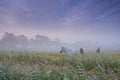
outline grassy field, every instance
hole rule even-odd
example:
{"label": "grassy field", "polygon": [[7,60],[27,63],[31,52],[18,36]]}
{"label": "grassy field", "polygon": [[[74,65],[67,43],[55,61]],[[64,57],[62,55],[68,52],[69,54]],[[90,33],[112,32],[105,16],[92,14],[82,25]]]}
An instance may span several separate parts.
{"label": "grassy field", "polygon": [[44,52],[26,51],[0,51],[0,80],[120,80],[120,52],[118,51],[104,51],[99,54],[97,54],[94,52],[90,51],[86,52],[86,54],[87,55],[83,56],[79,54],[76,56],[71,56],[63,54],[59,54],[59,52]]}

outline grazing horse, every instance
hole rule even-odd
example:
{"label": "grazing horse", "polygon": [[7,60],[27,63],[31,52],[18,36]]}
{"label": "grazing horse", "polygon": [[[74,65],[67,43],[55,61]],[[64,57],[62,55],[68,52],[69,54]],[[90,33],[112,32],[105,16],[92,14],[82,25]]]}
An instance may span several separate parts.
{"label": "grazing horse", "polygon": [[96,53],[100,53],[100,47],[98,47],[96,51]]}
{"label": "grazing horse", "polygon": [[61,47],[61,49],[60,53],[64,53],[63,52],[68,54],[69,55],[76,55],[78,53],[76,52],[64,47]]}
{"label": "grazing horse", "polygon": [[84,55],[84,51],[83,48],[80,48],[80,52],[83,56]]}

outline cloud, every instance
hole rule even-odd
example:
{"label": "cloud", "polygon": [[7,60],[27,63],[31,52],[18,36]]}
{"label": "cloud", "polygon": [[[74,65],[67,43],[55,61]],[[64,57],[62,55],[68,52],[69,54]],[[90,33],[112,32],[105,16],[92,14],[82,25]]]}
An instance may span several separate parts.
{"label": "cloud", "polygon": [[[102,14],[97,17],[97,19],[102,19],[102,20],[106,18],[106,17],[110,17],[115,15],[113,14],[116,14],[114,12],[119,11],[120,5],[117,5],[113,7],[106,11]],[[118,16],[116,15],[115,16]]]}
{"label": "cloud", "polygon": [[15,21],[12,15],[11,16],[11,12],[7,9],[2,7],[0,7],[0,24],[5,25],[10,25],[15,23]]}

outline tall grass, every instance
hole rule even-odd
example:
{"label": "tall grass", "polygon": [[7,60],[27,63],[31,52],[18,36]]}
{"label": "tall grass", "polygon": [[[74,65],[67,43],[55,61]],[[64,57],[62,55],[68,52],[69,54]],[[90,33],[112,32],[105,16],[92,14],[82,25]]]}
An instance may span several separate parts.
{"label": "tall grass", "polygon": [[63,54],[59,54],[58,52],[47,52],[23,51],[0,51],[0,80],[120,80],[120,52],[101,52],[100,54],[96,54],[93,52],[86,52],[86,54],[87,55],[83,56],[79,54],[76,56],[71,56]]}

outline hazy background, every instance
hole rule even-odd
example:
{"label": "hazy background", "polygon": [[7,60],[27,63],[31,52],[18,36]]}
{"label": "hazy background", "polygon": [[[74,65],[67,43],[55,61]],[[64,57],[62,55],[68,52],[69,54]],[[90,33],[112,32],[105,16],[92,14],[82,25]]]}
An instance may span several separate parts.
{"label": "hazy background", "polygon": [[86,49],[96,49],[99,45],[102,49],[109,50],[120,50],[120,35],[119,37],[120,31],[120,0],[0,0],[0,49],[14,49],[45,50],[56,50],[60,49],[61,46],[65,46],[72,49],[78,49],[82,47]]}

